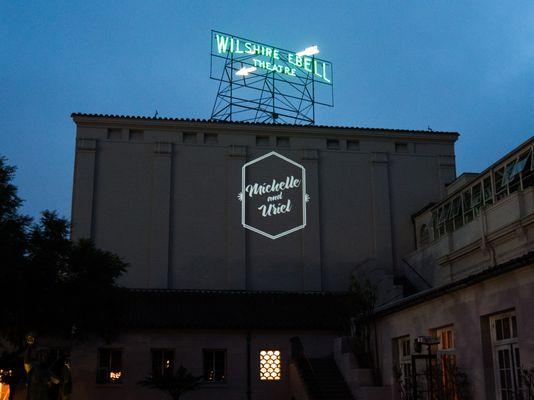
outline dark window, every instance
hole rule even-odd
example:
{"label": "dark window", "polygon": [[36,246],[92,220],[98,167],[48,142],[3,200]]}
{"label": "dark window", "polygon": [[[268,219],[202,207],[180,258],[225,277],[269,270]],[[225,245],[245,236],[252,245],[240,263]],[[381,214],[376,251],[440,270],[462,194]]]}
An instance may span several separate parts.
{"label": "dark window", "polygon": [[423,224],[420,229],[420,245],[424,245],[428,244],[430,240],[430,236],[428,226],[425,224]]}
{"label": "dark window", "polygon": [[484,205],[491,205],[493,202],[493,193],[491,181],[491,177],[488,176],[488,177],[483,180],[483,184],[484,190],[483,188],[484,196]]}
{"label": "dark window", "polygon": [[359,141],[355,140],[347,140],[347,150],[354,151],[358,151],[360,147],[359,145]]}
{"label": "dark window", "polygon": [[143,141],[143,131],[141,130],[130,130],[129,133],[129,137],[130,141]]}
{"label": "dark window", "polygon": [[97,383],[119,383],[123,380],[122,359],[122,351],[114,349],[98,349],[98,360]]}
{"label": "dark window", "polygon": [[183,133],[183,142],[186,143],[196,143],[197,141],[197,134],[195,133]]}
{"label": "dark window", "polygon": [[203,351],[203,362],[204,380],[208,382],[224,382],[226,379],[226,350],[211,350],[207,349]]}
{"label": "dark window", "polygon": [[204,143],[207,144],[217,144],[218,142],[218,136],[217,134],[207,133],[205,134],[204,135]]}
{"label": "dark window", "polygon": [[471,198],[471,189],[468,189],[462,193],[463,199],[464,220],[465,224],[473,220],[473,214]]}
{"label": "dark window", "polygon": [[327,139],[327,148],[330,149],[337,150],[341,147],[340,146],[339,140],[335,139]]}
{"label": "dark window", "polygon": [[500,200],[508,194],[507,190],[507,186],[504,182],[504,167],[501,168],[495,171],[495,178],[494,180],[495,182],[496,200]]}
{"label": "dark window", "polygon": [[459,196],[455,198],[454,198],[452,202],[452,216],[454,220],[454,228],[457,229],[463,225],[463,219],[462,204],[461,197]]}
{"label": "dark window", "polygon": [[256,136],[256,146],[269,146],[270,142],[269,140],[269,136]]}
{"label": "dark window", "polygon": [[153,376],[157,377],[166,376],[172,376],[173,372],[174,364],[174,350],[156,349],[152,349],[152,372]]}
{"label": "dark window", "polygon": [[408,153],[408,145],[405,143],[395,143],[395,151],[398,153]]}
{"label": "dark window", "polygon": [[122,138],[122,131],[121,129],[109,128],[107,132],[107,139],[110,140],[121,140]]}
{"label": "dark window", "polygon": [[290,146],[290,142],[289,137],[277,137],[276,139],[276,143],[278,147],[288,147]]}
{"label": "dark window", "polygon": [[482,201],[482,197],[481,184],[479,183],[472,187],[472,206],[475,218],[479,215]]}

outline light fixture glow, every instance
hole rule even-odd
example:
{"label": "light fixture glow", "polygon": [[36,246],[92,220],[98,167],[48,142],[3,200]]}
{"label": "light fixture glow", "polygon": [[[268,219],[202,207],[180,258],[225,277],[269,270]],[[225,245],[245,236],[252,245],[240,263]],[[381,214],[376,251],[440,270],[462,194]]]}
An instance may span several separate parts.
{"label": "light fixture glow", "polygon": [[256,71],[258,69],[255,67],[242,67],[242,68],[237,71],[236,70],[236,75],[239,76],[247,76],[252,72]]}
{"label": "light fixture glow", "polygon": [[302,51],[296,53],[297,56],[312,56],[319,53],[319,50],[317,45],[312,46],[308,47]]}

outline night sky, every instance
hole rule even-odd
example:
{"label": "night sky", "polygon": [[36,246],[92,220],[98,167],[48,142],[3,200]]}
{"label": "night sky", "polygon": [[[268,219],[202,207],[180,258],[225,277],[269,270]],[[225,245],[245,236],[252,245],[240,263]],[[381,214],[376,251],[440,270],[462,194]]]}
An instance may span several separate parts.
{"label": "night sky", "polygon": [[24,212],[34,216],[44,209],[56,209],[64,216],[70,216],[75,127],[70,117],[71,112],[101,113],[152,116],[158,110],[159,116],[209,118],[218,84],[209,78],[210,30],[215,29],[280,47],[297,51],[316,43],[321,51],[320,56],[334,64],[335,107],[317,109],[317,124],[394,128],[458,131],[461,135],[456,147],[458,172],[478,172],[534,134],[534,2],[530,1],[290,1],[39,1],[27,2],[0,0],[0,153],[18,167],[16,182],[25,201]]}

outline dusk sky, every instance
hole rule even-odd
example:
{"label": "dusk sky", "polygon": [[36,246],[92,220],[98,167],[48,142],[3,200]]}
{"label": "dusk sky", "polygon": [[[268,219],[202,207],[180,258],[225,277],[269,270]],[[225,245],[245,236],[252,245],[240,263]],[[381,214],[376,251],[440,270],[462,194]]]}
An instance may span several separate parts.
{"label": "dusk sky", "polygon": [[458,172],[478,172],[534,134],[534,1],[528,1],[251,1],[36,1],[24,2],[0,0],[0,153],[18,168],[16,183],[26,202],[23,211],[36,217],[42,209],[56,209],[62,216],[70,217],[75,128],[69,114],[77,112],[153,116],[156,109],[161,117],[209,118],[218,84],[209,78],[210,30],[215,29],[287,49],[300,50],[313,44],[319,45],[322,57],[334,64],[335,108],[317,108],[317,124],[372,127],[458,131],[461,135],[456,147]]}

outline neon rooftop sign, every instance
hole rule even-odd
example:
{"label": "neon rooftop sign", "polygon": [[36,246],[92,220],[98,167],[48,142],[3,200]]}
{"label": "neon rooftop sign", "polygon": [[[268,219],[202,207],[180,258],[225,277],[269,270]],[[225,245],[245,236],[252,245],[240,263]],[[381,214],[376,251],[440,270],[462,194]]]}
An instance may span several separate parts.
{"label": "neon rooftop sign", "polygon": [[243,64],[242,68],[234,74],[238,76],[247,76],[254,73],[258,69],[287,77],[302,78],[311,78],[318,82],[332,86],[333,78],[333,72],[331,63],[315,57],[320,51],[316,45],[308,47],[302,51],[296,52],[290,51],[220,32],[212,31],[212,52],[220,57],[237,57]]}

